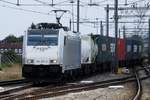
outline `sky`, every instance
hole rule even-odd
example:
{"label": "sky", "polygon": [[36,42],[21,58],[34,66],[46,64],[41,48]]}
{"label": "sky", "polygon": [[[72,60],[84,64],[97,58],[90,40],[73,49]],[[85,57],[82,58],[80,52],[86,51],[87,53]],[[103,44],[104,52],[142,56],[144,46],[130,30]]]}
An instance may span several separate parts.
{"label": "sky", "polygon": [[[70,2],[71,0],[53,0],[56,5],[52,7],[47,5],[52,3],[51,0],[19,0],[19,4],[26,4],[24,5],[16,6],[17,0],[0,0],[0,13],[1,11],[0,18],[0,40],[1,40],[7,36],[10,35],[20,36],[24,34],[24,33],[32,23],[36,23],[35,24],[42,22],[56,22],[55,18],[55,14],[51,10],[58,9],[68,10],[69,11],[65,14],[64,15],[61,20],[61,23],[66,26],[69,26],[69,20],[73,18],[72,15],[73,14],[74,15],[74,19],[76,19],[76,1],[78,0],[74,0],[73,8]],[[110,6],[114,6],[114,0],[81,0],[80,4],[80,20],[83,21],[88,21],[86,20],[95,21],[101,21],[101,20],[105,21],[106,17],[106,13],[104,9],[105,6],[106,8],[106,4],[110,4]],[[97,27],[97,24],[87,24],[83,23],[85,24],[80,24],[80,31],[82,34],[97,33],[99,34],[100,29],[98,25]],[[128,3],[130,7],[133,4],[131,3],[137,2],[138,5],[139,3],[140,5],[141,1],[145,1],[146,3],[150,0],[127,0],[127,4]],[[114,33],[114,24],[110,25],[110,34],[113,35]],[[88,6],[89,2],[98,4],[100,6]],[[126,0],[117,0],[119,1],[119,4],[125,4],[125,2]],[[112,17],[114,13],[112,10],[110,13],[110,17]],[[32,6],[26,6],[29,4],[35,4]],[[76,31],[76,24],[74,24],[75,28]],[[126,12],[119,12],[122,13],[128,13]],[[42,5],[40,6],[34,6],[36,5]],[[44,2],[39,2],[39,1],[43,1]],[[113,19],[109,19],[112,20],[113,22]],[[98,18],[98,20],[95,19]]]}

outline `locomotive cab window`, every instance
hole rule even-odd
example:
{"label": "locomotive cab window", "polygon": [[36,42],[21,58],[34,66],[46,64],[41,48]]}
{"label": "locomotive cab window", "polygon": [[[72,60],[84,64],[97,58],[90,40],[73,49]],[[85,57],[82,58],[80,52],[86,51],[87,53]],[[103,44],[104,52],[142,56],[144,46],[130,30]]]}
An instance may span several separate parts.
{"label": "locomotive cab window", "polygon": [[28,34],[28,40],[27,44],[31,46],[40,46],[38,45],[42,46],[40,45],[45,46],[54,46],[58,45],[58,31],[54,31],[50,30],[52,31],[47,31],[43,32],[39,30],[40,31],[36,31],[30,32]]}

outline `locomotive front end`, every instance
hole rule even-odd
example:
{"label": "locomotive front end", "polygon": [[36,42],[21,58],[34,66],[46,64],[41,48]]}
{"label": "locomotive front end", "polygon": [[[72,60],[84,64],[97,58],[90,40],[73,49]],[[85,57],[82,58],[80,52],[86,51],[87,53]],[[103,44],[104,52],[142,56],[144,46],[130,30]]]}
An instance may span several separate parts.
{"label": "locomotive front end", "polygon": [[24,47],[23,62],[23,67],[22,71],[23,73],[23,77],[34,80],[44,80],[57,77],[61,74],[61,70],[62,70],[60,66],[59,65],[58,43],[59,31],[58,29],[29,29],[27,33],[24,38],[24,44],[23,49]]}

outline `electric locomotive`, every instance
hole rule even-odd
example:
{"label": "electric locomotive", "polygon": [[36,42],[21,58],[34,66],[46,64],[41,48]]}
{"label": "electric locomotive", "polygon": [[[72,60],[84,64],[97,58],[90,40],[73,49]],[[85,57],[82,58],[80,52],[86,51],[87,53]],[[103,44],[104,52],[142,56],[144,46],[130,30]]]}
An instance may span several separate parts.
{"label": "electric locomotive", "polygon": [[70,31],[69,28],[65,27],[64,28],[61,24],[49,23],[40,23],[36,25],[32,24],[30,28],[27,31],[24,36],[23,43],[23,63],[22,74],[26,79],[30,79],[33,81],[41,81],[39,82],[46,81],[54,81],[60,79],[67,74],[67,75],[70,74],[71,75],[74,71],[75,70],[80,69],[81,65],[81,40],[79,36],[79,33],[75,33]]}

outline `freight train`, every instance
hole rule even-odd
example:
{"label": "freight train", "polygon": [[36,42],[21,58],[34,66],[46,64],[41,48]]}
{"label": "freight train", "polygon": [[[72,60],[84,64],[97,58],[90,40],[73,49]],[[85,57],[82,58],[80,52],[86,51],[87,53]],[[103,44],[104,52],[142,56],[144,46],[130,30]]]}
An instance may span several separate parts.
{"label": "freight train", "polygon": [[[91,35],[93,34],[85,35],[81,35],[80,33],[76,33],[71,31],[66,27],[63,27],[63,26],[59,24],[49,23],[40,23],[36,25],[32,25],[28,30],[24,36],[23,47],[23,63],[22,74],[24,78],[30,79],[35,82],[42,81],[55,81],[65,79],[63,78],[76,77],[82,75],[87,75],[98,72],[102,72],[111,68],[110,66],[114,63],[115,55],[115,39],[111,37],[109,37],[98,35]],[[130,38],[126,39],[118,39],[118,56],[119,66],[129,66],[133,64],[139,64],[139,63],[142,59],[142,47],[143,49],[142,41],[139,39],[133,38]]]}

